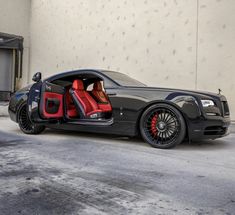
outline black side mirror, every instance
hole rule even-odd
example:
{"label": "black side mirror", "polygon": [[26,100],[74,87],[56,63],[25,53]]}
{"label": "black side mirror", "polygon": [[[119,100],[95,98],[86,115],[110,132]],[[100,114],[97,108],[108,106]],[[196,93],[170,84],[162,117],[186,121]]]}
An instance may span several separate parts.
{"label": "black side mirror", "polygon": [[41,80],[41,75],[42,77],[41,72],[36,72],[38,73],[35,73],[32,79],[34,82],[40,82]]}

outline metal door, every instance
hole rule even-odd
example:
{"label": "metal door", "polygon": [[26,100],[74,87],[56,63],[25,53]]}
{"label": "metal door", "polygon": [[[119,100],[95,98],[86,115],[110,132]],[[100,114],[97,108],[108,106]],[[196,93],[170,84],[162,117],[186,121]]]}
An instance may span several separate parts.
{"label": "metal door", "polygon": [[14,89],[13,70],[13,50],[7,49],[0,49],[0,91],[7,92],[12,92]]}

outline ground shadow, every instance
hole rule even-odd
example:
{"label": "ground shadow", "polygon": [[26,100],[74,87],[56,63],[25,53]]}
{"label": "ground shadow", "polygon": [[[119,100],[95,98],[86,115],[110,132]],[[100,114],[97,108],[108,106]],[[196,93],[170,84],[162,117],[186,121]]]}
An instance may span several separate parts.
{"label": "ground shadow", "polygon": [[188,142],[190,141],[184,142],[176,147],[176,149],[181,150],[190,150],[194,149],[209,150],[219,150],[231,147],[231,146],[228,141],[222,139],[219,139],[215,140],[208,140],[194,141]]}
{"label": "ground shadow", "polygon": [[[94,141],[94,142],[98,140],[100,141],[104,140],[105,141],[110,140],[113,142],[128,144],[133,144],[147,147],[151,147],[139,136],[135,137],[131,137],[116,135],[109,134],[91,133],[85,132],[69,131],[52,129],[48,129],[41,135],[46,135],[51,134],[59,136],[59,135],[71,137],[71,136],[76,137],[88,138],[92,141]],[[191,150],[195,149],[204,150],[218,150],[231,147],[231,145],[226,140],[222,139],[219,139],[215,140],[207,140],[188,142],[190,141],[185,141],[173,149],[180,150]]]}
{"label": "ground shadow", "polygon": [[73,131],[69,131],[53,129],[46,129],[43,134],[44,135],[50,134],[66,136],[71,137],[71,136],[76,137],[88,138],[92,140],[92,141],[101,140],[109,140],[121,142],[125,143],[126,142],[128,143],[133,142],[137,144],[145,145],[144,141],[139,137],[134,137],[126,136],[111,134],[95,133],[83,132]]}

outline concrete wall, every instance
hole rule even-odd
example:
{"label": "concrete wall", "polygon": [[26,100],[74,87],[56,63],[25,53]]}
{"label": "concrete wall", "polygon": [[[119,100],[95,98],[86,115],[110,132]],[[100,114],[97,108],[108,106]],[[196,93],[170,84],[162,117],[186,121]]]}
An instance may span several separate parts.
{"label": "concrete wall", "polygon": [[43,71],[44,77],[62,71],[80,68],[101,68],[120,71],[153,86],[171,87],[206,90],[217,92],[218,87],[222,89],[224,94],[228,97],[232,110],[235,114],[235,101],[233,101],[235,58],[234,50],[235,42],[235,0],[229,0],[152,0],[66,0],[32,0],[31,39],[31,54],[30,75],[37,71]]}
{"label": "concrete wall", "polygon": [[30,42],[29,33],[29,24],[30,14],[31,0],[0,0],[0,32],[2,32],[12,34],[19,35],[24,37],[24,48],[23,69],[23,79],[17,84],[23,85],[27,83],[28,81],[27,76],[28,78],[29,68],[29,46]]}
{"label": "concrete wall", "polygon": [[230,108],[232,112],[232,119],[235,120],[235,50],[235,0],[200,0],[198,22],[198,69],[197,88],[210,91],[214,91],[216,92],[218,88],[222,89],[222,93],[226,95],[228,99],[230,104]]}

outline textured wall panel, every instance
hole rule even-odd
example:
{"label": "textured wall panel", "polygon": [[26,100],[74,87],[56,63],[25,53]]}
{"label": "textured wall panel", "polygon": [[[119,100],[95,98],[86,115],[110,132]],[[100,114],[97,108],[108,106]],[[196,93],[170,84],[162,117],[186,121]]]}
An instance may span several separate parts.
{"label": "textured wall panel", "polygon": [[83,1],[71,0],[67,1],[61,0],[56,0],[46,1],[38,0],[33,2],[32,11],[32,60],[31,71],[41,70],[44,74],[48,75],[60,71],[78,68],[102,68],[120,71],[131,75],[151,85],[158,86],[164,86],[194,88],[195,78],[195,56],[196,34],[196,1],[191,1],[183,0],[179,1],[133,0],[121,0],[117,1],[113,0]]}

